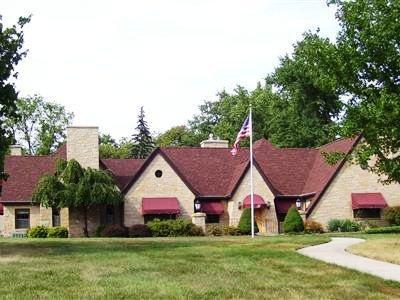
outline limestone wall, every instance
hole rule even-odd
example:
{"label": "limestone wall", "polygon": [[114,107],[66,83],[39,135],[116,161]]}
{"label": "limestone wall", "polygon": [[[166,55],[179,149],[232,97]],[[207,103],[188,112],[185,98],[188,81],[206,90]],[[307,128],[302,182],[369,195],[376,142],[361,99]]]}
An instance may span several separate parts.
{"label": "limestone wall", "polygon": [[[146,169],[126,194],[124,204],[124,222],[125,226],[132,226],[133,224],[144,223],[144,219],[142,215],[142,210],[141,206],[143,197],[177,197],[179,202],[181,213],[179,217],[189,219],[194,212],[194,202],[195,196],[165,160],[161,155],[157,155]],[[154,175],[157,170],[162,170],[162,175],[159,179]]]}
{"label": "limestone wall", "polygon": [[0,236],[2,236],[4,229],[4,215],[0,215]]}
{"label": "limestone wall", "polygon": [[40,209],[39,205],[5,205],[4,208],[4,236],[12,236],[12,233],[18,231],[27,231],[24,229],[15,229],[15,210],[18,209],[29,209],[30,211],[30,227],[41,225],[40,222]]}
{"label": "limestone wall", "polygon": [[[84,232],[83,230],[84,226],[84,216],[83,211],[75,208],[69,208],[69,235],[73,237],[84,237]],[[101,219],[100,207],[91,207],[88,213],[88,228],[89,236],[94,236],[97,229],[100,225],[100,217]]]}
{"label": "limestone wall", "polygon": [[[269,201],[271,205],[269,209],[259,210],[255,210],[255,216],[260,232],[263,233],[273,234],[278,233],[278,222],[274,202],[274,196],[258,171],[254,166],[253,168],[253,179],[254,193],[259,195],[267,202]],[[231,226],[237,226],[239,222],[243,209],[239,209],[239,202],[243,203],[246,196],[250,194],[250,171],[249,169],[232,198],[228,203],[228,211],[230,219],[229,222]]]}
{"label": "limestone wall", "polygon": [[98,127],[67,127],[67,160],[73,159],[77,160],[84,168],[90,167],[95,169],[99,169],[99,134]]}
{"label": "limestone wall", "polygon": [[400,205],[400,184],[383,185],[378,182],[378,176],[363,169],[358,165],[346,163],[326,191],[310,215],[309,218],[317,221],[326,226],[329,220],[335,218],[348,218],[353,219],[352,203],[351,198],[351,193],[358,193],[381,192],[389,206],[396,206]]}

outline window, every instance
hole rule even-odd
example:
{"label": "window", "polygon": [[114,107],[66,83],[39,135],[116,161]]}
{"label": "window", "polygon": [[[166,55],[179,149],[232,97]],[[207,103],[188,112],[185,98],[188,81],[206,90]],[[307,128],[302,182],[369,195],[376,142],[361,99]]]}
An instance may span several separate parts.
{"label": "window", "polygon": [[363,218],[380,219],[381,217],[381,210],[379,209],[355,209],[354,211],[353,209],[354,218]]}
{"label": "window", "polygon": [[154,219],[165,220],[170,220],[170,219],[174,220],[176,219],[176,215],[174,214],[147,214],[149,215],[144,215],[144,223],[147,224],[149,222],[153,221]]}
{"label": "window", "polygon": [[155,176],[158,178],[162,177],[162,173],[163,174],[161,170],[156,170],[155,172]]}
{"label": "window", "polygon": [[112,206],[107,206],[106,209],[106,220],[105,220],[107,225],[108,225],[114,224],[114,207]]}
{"label": "window", "polygon": [[28,209],[16,209],[15,212],[15,228],[18,229],[28,229],[30,226],[30,210]]}
{"label": "window", "polygon": [[219,223],[220,219],[220,215],[212,214],[207,214],[206,217],[205,222],[206,224]]}
{"label": "window", "polygon": [[60,217],[60,209],[58,208],[53,208],[52,211],[52,226],[55,227],[61,226]]}

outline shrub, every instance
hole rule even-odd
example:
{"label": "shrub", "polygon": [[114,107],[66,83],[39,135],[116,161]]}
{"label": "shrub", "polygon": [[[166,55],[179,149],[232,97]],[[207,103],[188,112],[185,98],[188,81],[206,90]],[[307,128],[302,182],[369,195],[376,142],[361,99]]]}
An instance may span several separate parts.
{"label": "shrub", "polygon": [[44,226],[40,225],[35,227],[34,227],[28,230],[27,235],[30,238],[47,238],[48,234],[48,228]]}
{"label": "shrub", "polygon": [[361,229],[361,225],[358,223],[349,219],[331,219],[328,223],[328,227],[329,231],[333,232],[337,231],[342,232],[353,232],[358,231]]}
{"label": "shrub", "polygon": [[221,229],[223,230],[223,234],[225,235],[236,236],[241,235],[241,234],[240,230],[236,227],[232,226],[225,226]]}
{"label": "shrub", "polygon": [[198,233],[198,229],[193,229],[194,224],[191,221],[179,219],[177,220],[165,220],[161,221],[156,219],[148,223],[148,226],[151,232],[152,236],[158,237],[179,236],[190,236],[194,233]]}
{"label": "shrub", "polygon": [[105,227],[101,234],[102,237],[126,237],[128,236],[128,232],[127,228],[117,224],[113,225],[109,225]]}
{"label": "shrub", "polygon": [[221,226],[217,225],[209,225],[208,227],[207,225],[206,232],[207,230],[207,235],[218,236],[222,236],[223,234],[223,228],[222,230]]}
{"label": "shrub", "polygon": [[386,221],[391,225],[398,226],[400,226],[400,206],[396,206],[394,207],[389,207],[384,209],[383,216]]}
{"label": "shrub", "polygon": [[51,238],[68,238],[68,229],[64,227],[53,227],[48,229],[48,237]]}
{"label": "shrub", "polygon": [[[247,208],[243,210],[241,217],[239,221],[238,228],[241,233],[247,235],[251,233],[251,209],[249,208]],[[254,228],[255,232],[258,232],[258,228],[256,222],[254,222]]]}
{"label": "shrub", "polygon": [[322,224],[316,221],[312,220],[306,220],[304,223],[304,231],[307,233],[322,233],[324,232]]}
{"label": "shrub", "polygon": [[284,220],[284,232],[289,233],[303,232],[304,230],[304,226],[303,221],[296,207],[292,206],[289,210]]}
{"label": "shrub", "polygon": [[384,227],[372,228],[366,230],[365,232],[369,234],[373,234],[388,233],[400,233],[400,226],[392,226],[388,227]]}
{"label": "shrub", "polygon": [[197,226],[193,224],[192,228],[191,229],[190,235],[193,236],[204,236],[205,234],[203,228],[199,226]]}
{"label": "shrub", "polygon": [[151,232],[149,228],[146,224],[135,224],[129,228],[129,237],[149,237],[151,236]]}
{"label": "shrub", "polygon": [[96,229],[95,236],[97,237],[101,237],[102,235],[103,230],[107,227],[105,225],[101,225]]}

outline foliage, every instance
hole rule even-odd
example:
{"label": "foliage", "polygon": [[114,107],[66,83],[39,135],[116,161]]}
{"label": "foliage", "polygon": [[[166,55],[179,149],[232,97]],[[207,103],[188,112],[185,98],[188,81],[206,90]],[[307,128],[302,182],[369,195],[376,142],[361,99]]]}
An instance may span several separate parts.
{"label": "foliage", "polygon": [[103,230],[106,228],[106,225],[101,225],[99,226],[98,226],[95,232],[95,237],[101,237],[102,235]]}
{"label": "foliage", "polygon": [[65,227],[61,227],[62,226],[58,227],[54,227],[48,228],[48,238],[68,238],[68,229]]}
{"label": "foliage", "polygon": [[366,166],[373,157],[372,164],[368,166],[369,170],[379,175],[387,175],[383,183],[400,182],[400,155],[392,155],[400,152],[400,126],[398,126],[400,117],[400,102],[398,98],[400,93],[400,84],[399,80],[400,68],[399,60],[400,54],[400,24],[398,20],[400,16],[400,2],[387,0],[351,1],[333,0],[329,3],[337,5],[337,16],[341,29],[337,37],[338,56],[342,62],[342,67],[338,69],[344,91],[348,96],[349,100],[346,106],[346,113],[342,127],[342,134],[349,136],[362,133],[365,143],[356,150],[356,162]]}
{"label": "foliage", "polygon": [[86,169],[82,168],[76,160],[72,159],[66,163],[61,161],[57,162],[57,166],[56,175],[43,175],[33,193],[33,202],[43,205],[45,207],[55,207],[59,208],[68,207],[73,207],[82,210],[84,215],[84,227],[83,229],[85,236],[88,236],[88,210],[95,205],[118,205],[122,200],[122,196],[115,185],[114,181],[110,174],[105,171],[88,168]]}
{"label": "foliage", "polygon": [[238,236],[242,234],[241,233],[240,231],[237,227],[231,226],[223,226],[222,230],[224,235],[234,236]]}
{"label": "foliage", "polygon": [[206,231],[207,235],[216,236],[222,236],[224,233],[222,228],[220,225],[212,224],[211,224],[206,227]]}
{"label": "foliage", "polygon": [[159,237],[185,236],[189,236],[197,232],[192,228],[197,225],[195,225],[191,222],[187,220],[180,219],[174,220],[163,220],[155,219],[147,224],[150,229],[152,236]]}
{"label": "foliage", "polygon": [[360,230],[362,226],[358,223],[349,219],[330,219],[328,223],[328,230],[332,232],[338,232],[336,231],[343,232],[355,232]]}
{"label": "foliage", "polygon": [[205,234],[203,228],[199,226],[193,224],[192,228],[191,226],[190,236],[204,236]]}
{"label": "foliage", "polygon": [[149,228],[146,224],[134,224],[136,225],[132,225],[129,229],[129,237],[149,237],[151,236],[151,232]]}
{"label": "foliage", "polygon": [[175,126],[169,129],[156,137],[155,143],[157,147],[165,147],[172,146],[176,147],[181,146],[198,146],[200,142],[198,137],[194,134],[195,133],[186,126],[182,125],[183,126]]}
{"label": "foliage", "polygon": [[[241,233],[246,235],[251,234],[251,209],[249,208],[247,208],[243,210],[243,211],[239,221],[238,228]],[[258,232],[258,228],[256,223],[254,219],[254,231],[257,232]]]}
{"label": "foliage", "polygon": [[71,122],[73,118],[73,113],[66,111],[64,106],[51,102],[45,101],[43,97],[39,95],[35,95],[24,98],[20,98],[16,101],[18,116],[8,119],[7,123],[10,128],[12,128],[13,134],[18,144],[22,145],[24,151],[30,155],[47,155],[55,152],[64,141],[66,134],[66,128]]}
{"label": "foliage", "polygon": [[107,225],[101,233],[102,238],[103,237],[128,237],[128,230],[127,228],[117,224],[113,224],[115,225]]}
{"label": "foliage", "polygon": [[48,234],[48,227],[43,226],[41,225],[34,227],[28,230],[27,235],[30,238],[47,238]]}
{"label": "foliage", "polygon": [[7,152],[10,144],[14,142],[11,128],[4,122],[9,119],[17,117],[17,107],[16,103],[18,94],[14,85],[13,81],[17,78],[18,74],[15,70],[15,68],[18,64],[26,55],[27,51],[22,49],[24,41],[23,27],[30,22],[30,17],[20,17],[17,24],[7,28],[3,27],[2,18],[0,14],[0,179],[5,178],[5,174],[3,174],[3,164],[4,156]]}
{"label": "foliage", "polygon": [[400,206],[395,206],[397,207],[388,207],[384,209],[383,214],[384,219],[391,225],[393,225],[400,226]]}
{"label": "foliage", "polygon": [[391,233],[395,233],[400,234],[400,226],[392,226],[388,227],[384,227],[370,228],[365,231],[368,234],[378,234]]}
{"label": "foliage", "polygon": [[119,142],[115,141],[110,135],[106,134],[102,134],[100,137],[100,143],[99,148],[100,158],[105,158],[105,159],[109,158],[120,159],[132,158],[132,154],[134,146],[132,142],[127,140],[126,138],[122,138]]}
{"label": "foliage", "polygon": [[138,123],[136,129],[136,133],[132,137],[132,141],[134,145],[133,149],[132,156],[136,158],[146,158],[153,150],[155,146],[148,126],[146,121],[143,107],[141,107],[139,116],[138,117]]}
{"label": "foliage", "polygon": [[284,232],[287,233],[296,233],[303,232],[304,230],[304,224],[302,219],[296,207],[292,206],[289,210],[284,220],[283,226],[284,228]]}
{"label": "foliage", "polygon": [[305,233],[323,233],[324,231],[322,224],[316,221],[312,220],[306,220],[304,223],[304,229]]}
{"label": "foliage", "polygon": [[336,151],[328,152],[322,151],[321,154],[324,158],[325,161],[330,165],[334,165],[338,163],[340,161],[345,158],[345,153]]}

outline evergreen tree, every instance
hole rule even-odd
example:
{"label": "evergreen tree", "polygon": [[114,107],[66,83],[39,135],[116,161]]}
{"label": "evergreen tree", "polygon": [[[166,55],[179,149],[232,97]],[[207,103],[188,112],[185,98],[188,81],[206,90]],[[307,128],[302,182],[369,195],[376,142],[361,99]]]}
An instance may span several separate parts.
{"label": "evergreen tree", "polygon": [[155,146],[146,121],[145,120],[145,116],[143,107],[141,107],[139,116],[138,117],[138,124],[136,128],[137,133],[133,134],[132,140],[134,144],[132,156],[136,158],[146,158],[153,150]]}

